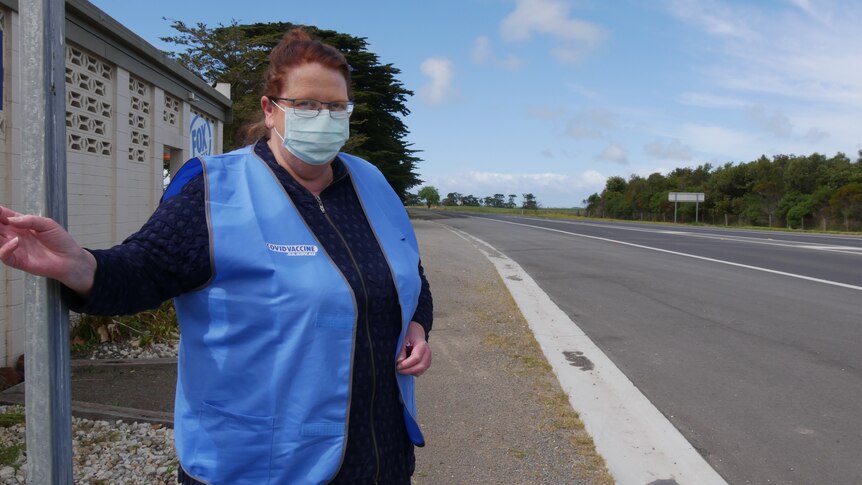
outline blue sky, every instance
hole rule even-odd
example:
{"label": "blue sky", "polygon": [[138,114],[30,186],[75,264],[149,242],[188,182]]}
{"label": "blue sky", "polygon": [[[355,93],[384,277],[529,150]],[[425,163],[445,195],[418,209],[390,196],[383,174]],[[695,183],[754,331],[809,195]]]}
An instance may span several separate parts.
{"label": "blue sky", "polygon": [[191,23],[286,21],[340,31],[368,39],[370,50],[403,71],[399,79],[416,94],[408,102],[409,141],[420,153],[419,177],[441,191],[482,196],[532,192],[544,207],[576,207],[591,193],[601,191],[608,176],[647,175],[683,166],[748,162],[762,155],[843,152],[855,160],[862,145],[862,48],[862,2],[798,0],[616,0],[373,0],[297,1],[151,0],[144,2],[97,0],[92,3],[159,48],[171,49],[157,38],[174,33],[163,16]]}

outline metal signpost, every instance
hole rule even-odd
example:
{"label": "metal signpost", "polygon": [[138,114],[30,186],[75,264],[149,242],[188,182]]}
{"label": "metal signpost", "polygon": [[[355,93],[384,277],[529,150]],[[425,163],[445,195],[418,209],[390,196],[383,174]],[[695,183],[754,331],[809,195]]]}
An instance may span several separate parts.
{"label": "metal signpost", "polygon": [[[67,218],[66,203],[65,75],[65,0],[27,0],[19,2],[21,50],[21,85],[23,112],[22,148],[23,212],[51,217],[65,227]],[[26,372],[25,393],[27,463],[28,483],[35,485],[72,485],[71,394],[68,309],[61,303],[59,282],[25,274],[25,366]]]}
{"label": "metal signpost", "polygon": [[669,192],[668,199],[670,202],[674,202],[674,223],[677,223],[677,202],[695,202],[696,204],[695,222],[698,222],[698,213],[699,203],[705,201],[705,193],[677,192]]}

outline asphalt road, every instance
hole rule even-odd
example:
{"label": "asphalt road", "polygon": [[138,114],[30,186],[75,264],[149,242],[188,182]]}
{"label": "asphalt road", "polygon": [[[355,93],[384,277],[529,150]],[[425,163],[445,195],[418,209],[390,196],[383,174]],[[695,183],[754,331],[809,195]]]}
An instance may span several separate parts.
{"label": "asphalt road", "polygon": [[470,217],[445,213],[442,222],[481,238],[520,264],[564,312],[568,314],[731,484],[862,484],[862,238],[597,222],[556,221],[511,217]]}

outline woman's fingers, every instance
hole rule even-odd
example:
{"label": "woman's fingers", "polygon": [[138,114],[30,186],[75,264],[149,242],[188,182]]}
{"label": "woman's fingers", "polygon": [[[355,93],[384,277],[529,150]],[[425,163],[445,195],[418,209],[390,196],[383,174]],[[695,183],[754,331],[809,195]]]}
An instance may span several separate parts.
{"label": "woman's fingers", "polygon": [[[417,321],[411,321],[408,326],[404,342],[398,356],[396,368],[399,373],[403,374],[419,376],[429,368],[431,363],[431,349],[427,342],[424,328]],[[406,351],[409,345],[410,351]]]}
{"label": "woman's fingers", "polygon": [[15,258],[13,253],[18,247],[21,240],[17,237],[12,237],[12,238],[2,242],[4,243],[0,247],[0,261],[3,261],[6,265],[14,266]]}
{"label": "woman's fingers", "polygon": [[20,215],[20,214],[12,210],[2,206],[0,206],[0,222],[5,222],[5,221],[8,217],[12,217]]}
{"label": "woman's fingers", "polygon": [[31,215],[17,215],[6,218],[8,224],[19,229],[26,229],[38,232],[46,232],[58,228],[59,226],[54,220],[43,217]]}
{"label": "woman's fingers", "polygon": [[415,344],[411,352],[410,356],[400,361],[397,365],[397,369],[399,373],[418,376],[424,373],[430,367],[432,356],[430,346],[423,339]]}

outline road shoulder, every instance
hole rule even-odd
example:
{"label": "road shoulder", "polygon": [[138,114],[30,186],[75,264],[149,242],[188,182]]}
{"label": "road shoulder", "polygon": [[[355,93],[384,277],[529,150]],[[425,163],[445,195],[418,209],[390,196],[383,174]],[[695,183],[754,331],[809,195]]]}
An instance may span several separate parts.
{"label": "road shoulder", "polygon": [[539,287],[519,265],[485,242],[457,229],[450,229],[470,243],[492,262],[529,325],[551,367],[574,408],[578,410],[599,451],[606,460],[610,471],[620,484],[678,484],[719,485],[727,484],[679,432],[584,333]]}
{"label": "road shoulder", "polygon": [[419,417],[428,446],[417,450],[417,466],[414,484],[488,483],[541,483],[608,484],[613,482],[582,424],[548,365],[527,324],[493,266],[472,243],[439,224],[422,220],[413,220],[421,248],[423,263],[434,294],[435,320],[430,342],[434,353],[434,362],[430,370],[418,380]]}

